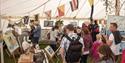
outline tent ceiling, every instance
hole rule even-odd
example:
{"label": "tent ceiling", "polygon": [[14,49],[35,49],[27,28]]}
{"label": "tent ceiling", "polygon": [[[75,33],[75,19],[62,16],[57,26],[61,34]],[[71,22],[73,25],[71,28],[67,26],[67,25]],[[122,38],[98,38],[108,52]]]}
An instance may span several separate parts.
{"label": "tent ceiling", "polygon": [[[0,9],[1,8],[0,10],[2,15],[9,16],[20,16],[31,15],[31,16],[38,13],[41,14],[39,15],[45,17],[45,16],[44,12],[48,10],[52,10],[52,17],[56,17],[58,13],[57,11],[57,7],[60,5],[65,4],[65,16],[63,17],[72,17],[76,16],[78,18],[89,18],[90,14],[91,8],[87,0],[79,0],[79,9],[73,12],[71,10],[69,2],[70,1],[72,0],[48,0],[50,1],[46,0],[0,0],[0,7],[1,5]],[[94,5],[95,9],[94,7],[94,18],[105,18],[106,14],[105,10],[105,6],[102,5],[105,3],[99,0],[95,0]],[[38,7],[39,8],[33,11],[32,10]],[[42,4],[47,3],[44,5]],[[39,6],[40,6],[42,7],[39,7]],[[30,12],[31,11],[33,12]]]}

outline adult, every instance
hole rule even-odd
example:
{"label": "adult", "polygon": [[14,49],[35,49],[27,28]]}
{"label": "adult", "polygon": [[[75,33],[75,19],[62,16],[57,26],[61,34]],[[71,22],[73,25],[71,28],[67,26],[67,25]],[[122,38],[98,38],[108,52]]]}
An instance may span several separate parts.
{"label": "adult", "polygon": [[[77,40],[78,39],[78,42],[82,44],[83,47],[81,49],[79,53],[81,54],[73,55],[72,53],[72,56],[72,57],[68,58],[67,59],[67,55],[70,56],[71,56],[71,55],[70,55],[67,53],[71,47],[73,45],[69,45],[71,44],[71,42],[67,37],[63,37],[62,41],[61,42],[61,46],[60,50],[61,56],[63,60],[64,63],[66,62],[67,63],[76,63],[80,61],[80,60],[82,49],[84,49],[84,46],[83,39],[76,34],[75,32],[74,34],[74,26],[71,24],[70,24],[66,26],[66,31],[67,35],[70,39]],[[72,51],[74,52],[70,52],[73,53],[77,51]],[[77,38],[79,37],[79,39]],[[72,50],[73,50],[73,49],[72,48]],[[74,60],[74,58],[75,58],[75,59]]]}
{"label": "adult", "polygon": [[57,48],[56,46],[57,42],[58,35],[57,37],[58,33],[58,27],[56,25],[55,28],[54,26],[50,32],[50,45],[55,52]]}
{"label": "adult", "polygon": [[83,39],[83,41],[85,46],[83,54],[81,57],[81,59],[80,63],[87,63],[87,59],[90,52],[91,47],[93,42],[92,39],[91,35],[88,29],[89,28],[84,28],[83,31],[83,35],[82,33]]}
{"label": "adult", "polygon": [[35,26],[34,24],[35,29],[33,31],[33,44],[38,44],[39,40],[41,36],[41,26],[40,26],[38,21],[36,21],[34,22]]}
{"label": "adult", "polygon": [[110,47],[112,51],[116,57],[116,62],[120,54],[120,45],[122,38],[122,37],[119,31],[117,30],[118,26],[116,23],[110,23],[110,28],[111,34],[109,35],[109,39],[107,43]]}
{"label": "adult", "polygon": [[96,35],[99,34],[99,26],[97,22],[97,20],[95,20],[94,23],[93,23],[89,25],[89,29],[91,32],[92,38],[94,43],[95,40],[96,42]]}

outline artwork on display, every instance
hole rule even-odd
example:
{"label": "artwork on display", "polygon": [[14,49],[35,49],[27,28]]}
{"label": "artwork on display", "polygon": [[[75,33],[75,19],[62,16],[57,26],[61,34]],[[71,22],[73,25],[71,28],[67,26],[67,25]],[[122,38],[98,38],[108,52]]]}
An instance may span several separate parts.
{"label": "artwork on display", "polygon": [[14,36],[10,30],[9,32],[8,32],[3,35],[6,46],[7,44],[8,50],[11,52],[9,53],[13,53],[18,47],[19,49],[19,45],[18,42],[17,42],[15,37]]}
{"label": "artwork on display", "polygon": [[45,50],[51,58],[53,57],[55,53],[51,47],[49,46],[48,45],[45,49]]}
{"label": "artwork on display", "polygon": [[24,19],[24,24],[28,24],[29,22],[29,16],[25,16]]}
{"label": "artwork on display", "polygon": [[53,27],[53,23],[55,22],[51,21],[44,21],[44,27]]}
{"label": "artwork on display", "polygon": [[77,22],[71,22],[69,23],[75,26],[77,26]]}
{"label": "artwork on display", "polygon": [[119,16],[109,15],[108,17],[107,24],[108,28],[111,22],[112,23],[117,23],[118,27],[118,30],[123,33],[124,32],[125,34],[125,16]]}

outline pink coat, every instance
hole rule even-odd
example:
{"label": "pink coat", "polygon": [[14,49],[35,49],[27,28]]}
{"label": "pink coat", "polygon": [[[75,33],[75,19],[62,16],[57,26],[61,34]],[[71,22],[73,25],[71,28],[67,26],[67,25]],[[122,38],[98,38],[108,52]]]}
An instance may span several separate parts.
{"label": "pink coat", "polygon": [[93,44],[91,52],[92,53],[92,57],[95,62],[97,62],[99,58],[98,50],[99,46],[101,46],[103,43],[99,41],[95,41]]}
{"label": "pink coat", "polygon": [[125,63],[125,50],[123,50],[122,55],[122,59],[121,63]]}

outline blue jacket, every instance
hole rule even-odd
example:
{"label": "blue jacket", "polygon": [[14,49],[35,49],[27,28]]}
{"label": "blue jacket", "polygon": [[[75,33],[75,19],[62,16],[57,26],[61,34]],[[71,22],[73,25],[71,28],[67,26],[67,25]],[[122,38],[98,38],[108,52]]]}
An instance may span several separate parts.
{"label": "blue jacket", "polygon": [[41,34],[41,26],[39,25],[38,24],[37,29],[36,27],[33,31],[33,37],[37,37],[40,38]]}

